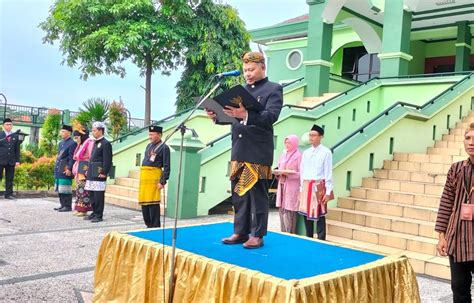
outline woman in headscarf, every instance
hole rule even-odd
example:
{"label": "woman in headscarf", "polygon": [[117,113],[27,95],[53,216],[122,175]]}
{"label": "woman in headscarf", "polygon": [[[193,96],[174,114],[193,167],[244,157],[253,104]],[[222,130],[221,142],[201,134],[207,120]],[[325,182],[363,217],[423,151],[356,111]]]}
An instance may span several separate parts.
{"label": "woman in headscarf", "polygon": [[75,177],[76,185],[76,191],[75,193],[76,197],[75,208],[76,211],[73,215],[80,216],[85,216],[87,212],[92,210],[92,207],[88,191],[85,190],[86,179],[85,170],[87,170],[89,159],[95,142],[89,138],[89,131],[85,128],[81,126],[73,132],[73,137],[77,144],[73,158],[75,162],[72,170]]}
{"label": "woman in headscarf", "polygon": [[278,164],[278,170],[291,171],[293,172],[283,172],[277,176],[278,180],[278,186],[276,200],[276,205],[279,209],[279,213],[282,232],[295,233],[296,231],[296,222],[298,206],[298,199],[300,190],[300,170],[301,154],[298,148],[299,141],[297,135],[291,135],[286,137],[284,142],[286,149],[280,157]]}

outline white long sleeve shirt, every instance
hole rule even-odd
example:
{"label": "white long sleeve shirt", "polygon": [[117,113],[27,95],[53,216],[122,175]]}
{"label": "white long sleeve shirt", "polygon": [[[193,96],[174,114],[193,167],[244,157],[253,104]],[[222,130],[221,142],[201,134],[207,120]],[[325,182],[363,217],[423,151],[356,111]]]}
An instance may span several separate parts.
{"label": "white long sleeve shirt", "polygon": [[304,180],[320,180],[324,179],[326,188],[326,195],[330,195],[333,189],[332,164],[332,155],[331,150],[321,144],[316,147],[312,146],[303,152],[302,159],[300,166],[301,186],[302,186]]}

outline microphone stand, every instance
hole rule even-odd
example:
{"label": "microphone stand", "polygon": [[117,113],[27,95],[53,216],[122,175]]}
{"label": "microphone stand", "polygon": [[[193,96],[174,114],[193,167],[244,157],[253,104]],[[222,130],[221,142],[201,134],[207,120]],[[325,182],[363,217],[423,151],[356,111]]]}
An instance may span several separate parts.
{"label": "microphone stand", "polygon": [[181,135],[179,160],[178,175],[177,187],[176,191],[175,212],[173,229],[172,238],[172,249],[170,270],[169,279],[169,289],[168,302],[173,302],[174,281],[175,261],[176,241],[177,237],[177,228],[178,216],[181,179],[182,166],[183,150],[184,135],[187,129],[196,134],[194,130],[186,127],[185,123],[186,123],[207,98],[212,94],[220,87],[223,77],[218,77],[218,81],[210,91],[203,97],[199,101],[193,109],[175,129],[168,135],[164,141],[165,144],[173,135],[179,131]]}

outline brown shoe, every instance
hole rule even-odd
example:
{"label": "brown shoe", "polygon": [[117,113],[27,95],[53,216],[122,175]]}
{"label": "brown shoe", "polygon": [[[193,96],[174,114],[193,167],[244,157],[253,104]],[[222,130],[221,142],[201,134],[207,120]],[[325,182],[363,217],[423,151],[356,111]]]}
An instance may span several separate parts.
{"label": "brown shoe", "polygon": [[249,249],[256,249],[262,247],[264,244],[263,238],[257,237],[250,237],[243,245],[244,248]]}
{"label": "brown shoe", "polygon": [[250,238],[246,235],[233,234],[233,235],[227,238],[223,238],[222,241],[225,244],[241,244],[246,242],[246,241]]}

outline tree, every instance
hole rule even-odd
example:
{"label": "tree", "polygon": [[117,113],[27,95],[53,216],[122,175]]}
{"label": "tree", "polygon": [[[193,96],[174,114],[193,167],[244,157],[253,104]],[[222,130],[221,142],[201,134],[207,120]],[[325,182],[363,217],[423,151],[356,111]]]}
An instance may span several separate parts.
{"label": "tree", "polygon": [[42,128],[41,133],[40,148],[44,151],[45,155],[50,156],[54,155],[57,151],[57,147],[59,139],[59,133],[61,126],[61,114],[59,110],[55,109],[49,109],[48,113]]}
{"label": "tree", "polygon": [[[185,58],[185,68],[180,80],[176,85],[177,91],[177,111],[181,111],[194,105],[193,97],[199,96],[206,92],[206,85],[213,74],[227,70],[240,69],[241,63],[240,59],[244,52],[249,50],[249,46],[250,36],[246,30],[244,22],[240,19],[236,10],[229,5],[217,4],[210,0],[202,0],[201,4],[196,8],[194,17],[191,21],[193,25],[188,25],[189,30],[187,34]],[[229,78],[225,80],[224,85],[228,87],[242,81],[242,78]]]}
{"label": "tree", "polygon": [[46,32],[43,42],[52,44],[57,40],[64,56],[63,63],[71,67],[78,66],[81,72],[81,78],[85,80],[90,76],[101,74],[116,74],[124,78],[126,73],[123,62],[130,59],[140,70],[141,75],[145,75],[145,124],[150,124],[151,104],[151,77],[154,70],[159,70],[166,74],[181,62],[181,52],[186,29],[179,25],[193,12],[185,0],[116,0],[112,1],[94,0],[56,0],[47,19],[38,26]]}

